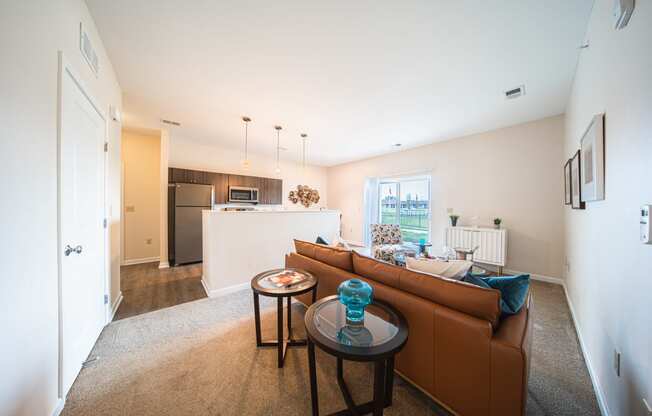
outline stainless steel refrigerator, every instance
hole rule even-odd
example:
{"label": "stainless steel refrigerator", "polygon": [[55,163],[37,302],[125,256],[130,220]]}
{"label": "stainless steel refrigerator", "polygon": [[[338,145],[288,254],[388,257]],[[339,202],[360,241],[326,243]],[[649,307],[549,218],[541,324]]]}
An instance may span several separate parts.
{"label": "stainless steel refrigerator", "polygon": [[174,193],[174,265],[198,262],[202,261],[202,211],[212,208],[214,200],[214,189],[212,185],[202,185],[196,184],[176,183]]}

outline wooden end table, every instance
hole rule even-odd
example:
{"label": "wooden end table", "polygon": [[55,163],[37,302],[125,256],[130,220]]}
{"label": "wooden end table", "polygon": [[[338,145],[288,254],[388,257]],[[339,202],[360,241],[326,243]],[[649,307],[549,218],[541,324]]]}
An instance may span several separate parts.
{"label": "wooden end table", "polygon": [[[304,346],[308,343],[306,339],[292,339],[292,333],[291,310],[291,297],[301,295],[312,291],[312,302],[316,302],[318,278],[305,270],[290,268],[285,269],[276,269],[263,272],[257,275],[252,279],[251,284],[253,292],[256,340],[257,347],[276,347],[278,354],[278,367],[282,369],[288,347]],[[262,341],[261,331],[259,295],[277,298],[277,340]],[[284,286],[278,286],[269,279],[285,272],[293,272],[301,276],[305,279],[297,283]],[[284,336],[284,324],[283,299],[287,297],[287,337]]]}
{"label": "wooden end table", "polygon": [[[306,332],[308,339],[308,356],[311,388],[312,416],[319,416],[315,353],[315,345],[324,351],[337,358],[337,382],[348,408],[331,414],[339,416],[371,413],[375,416],[381,416],[385,407],[391,406],[392,402],[394,369],[394,357],[406,344],[408,337],[408,323],[400,312],[388,304],[379,300],[375,300],[365,308],[364,324],[353,325],[347,324],[345,306],[341,304],[337,296],[329,296],[315,303],[308,310],[305,317]],[[374,362],[374,384],[372,401],[362,404],[356,405],[345,382],[343,374],[343,360]]]}

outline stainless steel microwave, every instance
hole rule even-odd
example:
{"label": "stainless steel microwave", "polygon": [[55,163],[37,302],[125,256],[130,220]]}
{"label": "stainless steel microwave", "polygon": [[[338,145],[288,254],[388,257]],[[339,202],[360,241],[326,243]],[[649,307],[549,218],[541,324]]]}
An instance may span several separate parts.
{"label": "stainless steel microwave", "polygon": [[244,187],[234,186],[229,186],[228,190],[229,202],[236,202],[259,203],[259,189],[257,188]]}

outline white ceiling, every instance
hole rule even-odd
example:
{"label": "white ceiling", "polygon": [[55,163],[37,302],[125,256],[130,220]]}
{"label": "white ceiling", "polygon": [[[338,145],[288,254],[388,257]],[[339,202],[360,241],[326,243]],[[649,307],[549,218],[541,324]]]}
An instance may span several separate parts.
{"label": "white ceiling", "polygon": [[[301,0],[193,0],[87,0],[124,92],[125,124],[134,127],[156,127],[161,117],[183,123],[173,134],[194,141],[238,148],[243,144],[242,114],[250,116],[250,151],[273,155],[275,144],[274,124],[282,124],[281,144],[289,149],[282,157],[300,159],[300,133],[305,131],[310,137],[309,162],[327,166],[394,151],[392,143],[403,143],[403,149],[563,113],[593,0],[457,0],[453,1],[335,0],[316,2]],[[515,100],[504,100],[503,91],[525,83],[527,95]]]}

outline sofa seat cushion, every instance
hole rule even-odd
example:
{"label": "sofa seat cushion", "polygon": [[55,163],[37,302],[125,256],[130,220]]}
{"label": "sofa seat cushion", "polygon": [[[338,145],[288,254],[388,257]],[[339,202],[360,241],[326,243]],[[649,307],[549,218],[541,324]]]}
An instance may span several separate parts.
{"label": "sofa seat cushion", "polygon": [[403,249],[402,245],[398,244],[385,244],[381,245],[377,245],[372,248],[373,257],[377,259],[392,263],[394,262],[393,255],[397,252]]}
{"label": "sofa seat cushion", "polygon": [[417,272],[393,265],[353,252],[352,256],[354,273],[389,286],[394,287],[458,311],[489,321],[493,327],[497,327],[501,315],[500,304],[500,292],[496,290],[483,288],[470,284]]}
{"label": "sofa seat cushion", "polygon": [[351,251],[345,249],[307,242],[299,240],[294,240],[296,252],[301,255],[317,260],[329,265],[351,272],[353,271]]}
{"label": "sofa seat cushion", "polygon": [[442,277],[454,279],[458,280],[465,276],[473,264],[471,261],[465,260],[458,260],[442,261],[434,259],[425,259],[406,257],[406,265],[408,269],[415,271]]}

